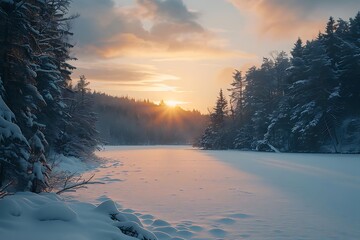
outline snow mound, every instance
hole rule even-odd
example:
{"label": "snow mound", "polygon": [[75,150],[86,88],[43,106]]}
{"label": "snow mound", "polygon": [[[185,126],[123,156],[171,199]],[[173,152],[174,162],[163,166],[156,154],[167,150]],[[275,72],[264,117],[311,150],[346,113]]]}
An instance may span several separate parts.
{"label": "snow mound", "polygon": [[51,203],[41,207],[35,211],[34,210],[34,215],[38,220],[43,221],[52,221],[56,220],[63,221],[71,221],[77,219],[77,214],[69,207],[66,204],[59,202],[55,203]]}
{"label": "snow mound", "polygon": [[96,211],[108,214],[115,214],[119,213],[119,212],[115,204],[112,200],[108,200],[102,203],[95,209]]}
{"label": "snow mound", "polygon": [[7,239],[18,240],[22,239],[33,240],[46,240],[50,239],[65,240],[71,239],[84,240],[134,240],[138,239],[143,240],[157,240],[157,237],[152,233],[144,229],[139,219],[134,214],[128,213],[122,213],[117,209],[116,205],[111,199],[104,202],[97,207],[91,204],[75,201],[65,201],[52,193],[41,194],[25,193],[18,193],[0,200],[0,233],[1,239]]}
{"label": "snow mound", "polygon": [[20,216],[21,214],[21,209],[19,205],[16,201],[14,201],[11,199],[5,198],[7,199],[2,199],[0,202],[0,219],[6,218],[10,216]]}

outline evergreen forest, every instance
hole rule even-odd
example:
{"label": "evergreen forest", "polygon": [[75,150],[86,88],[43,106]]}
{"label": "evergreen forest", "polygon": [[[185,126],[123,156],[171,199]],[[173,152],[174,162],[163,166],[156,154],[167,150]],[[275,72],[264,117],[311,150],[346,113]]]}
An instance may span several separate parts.
{"label": "evergreen forest", "polygon": [[195,145],[205,149],[240,149],[264,151],[303,152],[360,153],[360,147],[360,12],[348,21],[339,18],[336,22],[331,16],[326,26],[324,33],[320,33],[316,39],[304,42],[299,38],[294,45],[289,57],[286,52],[273,52],[270,57],[264,58],[260,67],[250,67],[245,73],[236,70],[233,75],[233,81],[229,87],[229,102],[221,89],[215,105],[210,115],[210,122],[202,136]]}

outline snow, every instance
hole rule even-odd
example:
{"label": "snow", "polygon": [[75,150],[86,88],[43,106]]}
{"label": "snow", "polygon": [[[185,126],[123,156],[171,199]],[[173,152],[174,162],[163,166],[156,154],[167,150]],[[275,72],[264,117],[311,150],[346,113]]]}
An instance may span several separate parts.
{"label": "snow", "polygon": [[[9,108],[4,101],[0,95],[0,143],[4,142],[6,138],[11,138],[9,139],[15,140],[16,139],[25,143],[27,143],[26,139],[23,135],[19,127],[14,123],[12,122],[15,120],[15,116],[11,110]],[[2,87],[1,77],[0,80],[0,92]]]}
{"label": "snow", "polygon": [[5,120],[4,118],[0,117],[0,142],[4,141],[7,138],[13,139],[17,139],[20,141],[27,143],[27,141],[25,137],[23,135],[19,127],[15,124],[11,122]]}
{"label": "snow", "polygon": [[54,166],[53,171],[58,172],[67,172],[72,174],[74,173],[78,174],[82,174],[85,172],[92,170],[100,165],[99,164],[99,163],[95,161],[84,161],[72,156],[64,156],[63,154],[51,153],[49,158],[52,163]]}
{"label": "snow", "polygon": [[[105,240],[109,239],[120,240],[133,240],[146,238],[150,240],[156,240],[156,236],[144,229],[138,223],[129,220],[125,215],[121,217],[126,221],[113,220],[109,214],[107,208],[101,207],[76,201],[65,201],[54,193],[38,194],[29,193],[18,193],[0,200],[0,233],[1,239],[7,239],[18,240],[22,239],[33,240],[46,240],[51,239],[66,240],[70,239],[89,240]],[[120,229],[127,229],[133,233],[133,237],[124,234]],[[123,214],[116,209],[111,209],[114,214],[119,215]]]}
{"label": "snow", "polygon": [[73,169],[81,170],[86,174],[96,174],[94,181],[105,181],[106,185],[89,185],[88,189],[80,190],[62,195],[21,193],[0,200],[0,239],[60,239],[126,239],[136,239],[122,234],[120,230],[138,238],[182,240],[247,239],[360,239],[360,209],[358,203],[360,199],[360,166],[359,155],[294,154],[229,151],[202,151],[183,146],[142,146],[140,147],[108,147],[97,155],[106,159],[103,164],[86,167],[81,161],[60,156],[63,161],[58,166]]}
{"label": "snow", "polygon": [[36,161],[35,163],[34,161],[33,168],[33,172],[35,177],[39,180],[45,184],[46,184],[47,180],[46,182],[44,175],[45,171],[43,165],[43,164],[38,161]]}
{"label": "snow", "polygon": [[150,230],[160,239],[185,239],[189,240],[208,239],[360,239],[360,210],[358,203],[360,199],[360,166],[359,155],[298,154],[230,151],[202,151],[182,146],[165,147],[161,146],[143,146],[139,147],[108,147],[97,155],[108,159],[107,163],[100,168],[94,170],[97,179],[108,179],[102,187],[93,186],[69,195],[73,197],[95,203],[110,198],[131,209],[126,211],[138,216],[145,228]]}
{"label": "snow", "polygon": [[334,88],[333,92],[329,95],[328,99],[330,100],[334,98],[340,97],[340,91],[341,89],[339,85],[338,87]]}
{"label": "snow", "polygon": [[[11,110],[9,108],[4,101],[0,95],[0,117],[4,118],[6,121],[13,122],[11,121],[15,120],[15,116]],[[0,80],[1,81],[1,78]],[[0,83],[1,85],[1,82]]]}

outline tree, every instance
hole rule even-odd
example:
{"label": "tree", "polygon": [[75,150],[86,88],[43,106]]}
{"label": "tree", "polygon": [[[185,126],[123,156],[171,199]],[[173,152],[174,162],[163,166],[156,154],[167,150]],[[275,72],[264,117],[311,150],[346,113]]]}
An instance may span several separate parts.
{"label": "tree", "polygon": [[[332,17],[328,21],[325,32],[319,34],[317,38],[304,44],[300,38],[295,43],[289,60],[285,52],[276,53],[269,58],[264,58],[260,68],[252,67],[246,72],[245,79],[246,87],[239,92],[239,82],[240,76],[238,72],[230,90],[231,103],[235,105],[234,111],[236,116],[236,102],[240,93],[242,97],[240,103],[242,121],[232,131],[237,133],[234,143],[235,147],[241,149],[270,150],[274,147],[284,151],[303,152],[317,152],[322,151],[341,152],[341,148],[350,150],[355,152],[360,150],[351,146],[359,146],[360,139],[354,136],[360,133],[360,111],[358,105],[360,101],[360,12],[348,22],[340,19],[336,22]],[[342,147],[342,142],[348,145]],[[207,132],[214,133],[208,129]]]}
{"label": "tree", "polygon": [[231,84],[231,88],[227,90],[231,91],[230,92],[230,103],[233,108],[232,111],[233,111],[235,124],[239,128],[242,124],[243,119],[244,95],[244,86],[245,88],[244,80],[240,71],[236,70],[235,71],[233,75],[233,81]]}
{"label": "tree", "polygon": [[224,127],[225,123],[225,120],[228,112],[227,108],[228,104],[223,94],[223,92],[221,88],[217,99],[215,107],[214,106],[213,111],[211,114],[211,120],[212,124],[216,129],[220,129]]}
{"label": "tree", "polygon": [[37,114],[46,106],[46,102],[37,87],[37,72],[39,60],[42,55],[42,50],[39,42],[42,38],[40,27],[41,17],[39,17],[38,10],[44,7],[46,3],[40,1],[0,1],[0,13],[3,24],[0,25],[2,35],[0,47],[0,76],[3,80],[3,84],[6,94],[4,101],[14,114],[16,119],[16,122],[24,136],[28,140],[30,148],[23,148],[23,152],[29,154],[26,160],[29,164],[28,169],[17,169],[22,171],[21,175],[28,177],[18,182],[18,187],[27,185],[29,190],[36,191],[41,191],[47,184],[45,169],[47,167],[46,160],[43,154],[45,150],[43,145],[44,141],[37,141],[38,136],[43,136],[42,132],[44,125],[38,122]]}
{"label": "tree", "polygon": [[219,93],[215,106],[210,114],[210,123],[202,137],[200,138],[199,143],[200,147],[207,149],[225,149],[231,147],[231,140],[228,136],[227,126],[228,128],[227,121],[228,112],[227,107],[228,104],[223,94],[222,88]]}
{"label": "tree", "polygon": [[[48,186],[48,172],[52,170],[46,162],[46,152],[50,150],[59,133],[60,122],[62,122],[65,104],[62,100],[62,93],[69,80],[72,66],[65,62],[70,59],[69,50],[72,46],[68,42],[70,34],[69,29],[69,21],[73,18],[67,16],[70,0],[54,0],[50,1],[36,0],[31,1],[17,0],[12,1],[0,0],[0,77],[2,81],[3,92],[1,96],[3,109],[7,112],[7,116],[3,116],[3,123],[11,129],[4,138],[3,144],[8,147],[0,149],[4,152],[3,162],[14,163],[13,168],[7,165],[6,172],[14,172],[6,177],[16,179],[15,188],[22,190],[26,189],[36,192],[44,191]],[[50,139],[49,143],[46,138]]]}
{"label": "tree", "polygon": [[96,127],[97,116],[93,111],[93,105],[92,98],[90,94],[90,88],[88,88],[89,83],[84,75],[82,75],[73,89],[67,93],[66,110],[67,115],[65,117],[66,121],[56,145],[57,146],[56,150],[66,155],[74,156],[82,158],[87,156],[93,152],[97,148],[100,143],[97,138],[98,134]]}
{"label": "tree", "polygon": [[30,166],[28,161],[30,145],[25,137],[22,133],[20,127],[14,122],[16,121],[14,113],[10,109],[6,104],[3,99],[5,93],[5,89],[3,88],[1,78],[0,79],[0,147],[0,186],[6,185],[8,182],[16,180],[15,185],[17,185],[19,189],[27,187],[25,186],[28,177],[25,173]]}
{"label": "tree", "polygon": [[41,21],[39,21],[41,37],[38,41],[43,53],[39,57],[38,65],[36,70],[37,74],[36,80],[38,89],[46,102],[47,106],[38,114],[41,121],[45,123],[52,123],[47,125],[44,133],[50,145],[54,144],[61,133],[61,128],[64,124],[66,106],[63,96],[64,91],[69,87],[70,75],[74,67],[67,62],[75,59],[70,56],[70,51],[73,46],[69,43],[69,39],[72,34],[70,31],[70,22],[77,16],[69,16],[68,11],[70,4],[70,0],[52,0],[47,2],[42,8]]}

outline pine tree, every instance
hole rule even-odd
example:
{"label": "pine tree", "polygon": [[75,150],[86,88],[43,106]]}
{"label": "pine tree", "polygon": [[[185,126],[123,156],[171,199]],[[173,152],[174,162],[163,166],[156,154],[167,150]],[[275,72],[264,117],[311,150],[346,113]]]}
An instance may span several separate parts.
{"label": "pine tree", "polygon": [[[290,62],[284,51],[271,58],[264,58],[260,68],[253,67],[248,70],[245,76],[246,87],[241,93],[242,121],[236,128],[237,135],[235,141],[235,147],[242,149],[247,148],[259,150],[268,150],[274,146],[284,151],[303,152],[316,152],[323,151],[340,152],[344,149],[355,152],[360,150],[351,146],[359,146],[360,140],[357,136],[360,132],[360,111],[357,105],[360,101],[360,12],[348,22],[340,19],[336,22],[331,16],[328,22],[324,34],[320,33],[317,39],[308,42],[304,45],[300,37],[296,42],[291,52]],[[236,79],[232,84],[231,102],[235,107],[234,112],[236,117],[236,97],[238,93],[236,87],[238,83]]]}
{"label": "pine tree", "polygon": [[62,134],[57,141],[57,148],[56,150],[66,155],[74,156],[82,158],[91,154],[98,146],[100,144],[97,138],[98,133],[96,129],[96,125],[97,117],[93,110],[92,96],[88,87],[89,83],[86,79],[86,77],[82,75],[72,91],[67,94],[66,111],[67,115],[66,119],[66,123],[63,128]]}
{"label": "pine tree", "polygon": [[30,167],[28,160],[29,156],[29,152],[30,146],[27,140],[16,123],[15,115],[6,104],[3,99],[5,96],[5,90],[2,84],[1,77],[0,79],[0,147],[0,187],[6,184],[11,181],[16,181],[15,183],[18,187],[18,189],[23,189],[25,188],[24,184],[27,184],[28,177],[26,173],[28,168]]}
{"label": "pine tree", "polygon": [[220,89],[219,95],[217,99],[215,107],[213,108],[213,112],[211,115],[211,120],[213,125],[216,129],[220,129],[224,127],[225,123],[225,121],[228,111],[227,113],[227,108],[228,104],[223,93],[222,89]]}
{"label": "pine tree", "polygon": [[[3,21],[0,32],[4,33],[2,40],[0,53],[2,57],[0,63],[0,75],[3,80],[3,84],[6,94],[5,102],[14,114],[21,131],[29,142],[31,148],[26,148],[22,150],[30,155],[28,159],[29,167],[21,174],[25,176],[27,172],[31,172],[27,179],[29,180],[28,189],[35,191],[39,191],[39,189],[47,185],[46,175],[44,170],[47,165],[42,151],[44,147],[41,141],[37,142],[32,141],[39,135],[44,126],[44,125],[38,122],[37,114],[46,106],[46,102],[38,90],[36,82],[38,62],[41,51],[38,40],[42,38],[39,29],[39,8],[43,7],[45,3],[42,1],[16,1],[12,2],[8,1],[0,1],[1,10],[0,14]],[[39,147],[40,152],[36,151],[33,147]],[[18,185],[20,186],[27,184],[23,182]],[[40,182],[43,186],[39,188]]]}
{"label": "pine tree", "polygon": [[216,104],[213,110],[210,114],[210,123],[205,132],[199,141],[200,148],[209,149],[222,149],[231,148],[231,140],[228,135],[227,126],[228,128],[227,119],[228,113],[227,106],[228,104],[223,94],[222,88],[220,90],[219,95],[217,99]]}
{"label": "pine tree", "polygon": [[302,41],[299,37],[291,51],[291,57],[288,67],[284,70],[286,71],[283,90],[283,96],[280,98],[276,108],[271,114],[267,132],[264,136],[264,140],[282,151],[295,151],[297,144],[297,135],[295,138],[292,132],[292,125],[290,119],[294,110],[298,107],[295,102],[297,98],[294,96],[301,95],[303,84],[307,82],[307,73],[308,69],[306,65],[306,60],[304,57],[304,49]]}
{"label": "pine tree", "polygon": [[68,16],[68,9],[71,1],[63,0],[48,1],[42,9],[40,30],[41,36],[39,44],[42,50],[42,54],[39,58],[37,70],[37,87],[47,103],[47,107],[39,114],[39,119],[47,124],[46,128],[45,135],[51,146],[61,134],[61,128],[64,124],[66,105],[62,96],[69,84],[71,71],[75,68],[66,62],[69,60],[73,60],[68,53],[73,46],[69,42],[69,38],[72,34],[69,29],[69,22],[73,20],[76,16]]}
{"label": "pine tree", "polygon": [[236,70],[235,71],[233,75],[233,81],[231,84],[231,88],[227,90],[231,91],[230,92],[230,103],[233,109],[232,108],[232,113],[234,116],[235,126],[240,127],[241,127],[243,121],[244,95],[244,86],[245,88],[244,80],[240,71]]}
{"label": "pine tree", "polygon": [[26,189],[36,192],[42,191],[48,187],[48,172],[52,170],[46,162],[46,153],[50,148],[47,137],[53,142],[59,132],[54,130],[58,128],[64,112],[64,105],[61,100],[62,92],[70,77],[71,66],[65,62],[69,59],[68,51],[71,47],[67,38],[70,34],[68,30],[68,23],[71,18],[66,17],[70,1],[66,0],[42,1],[43,0],[25,1],[18,0],[10,1],[0,0],[0,77],[3,81],[4,94],[2,94],[2,100],[5,106],[13,113],[14,117],[3,118],[12,124],[12,131],[18,136],[22,135],[26,141],[18,142],[20,138],[7,138],[14,140],[5,143],[10,147],[18,146],[18,150],[13,150],[13,155],[5,154],[7,162],[22,161],[21,167],[14,168],[17,189]]}
{"label": "pine tree", "polygon": [[360,41],[359,43],[360,35],[360,12],[358,12],[354,19],[350,19],[350,23],[349,27],[348,32],[342,39],[340,50],[341,56],[339,64],[339,78],[341,81],[341,85],[339,94],[342,98],[342,105],[344,109],[348,114],[355,115],[360,115],[360,111],[357,103],[360,101]]}

